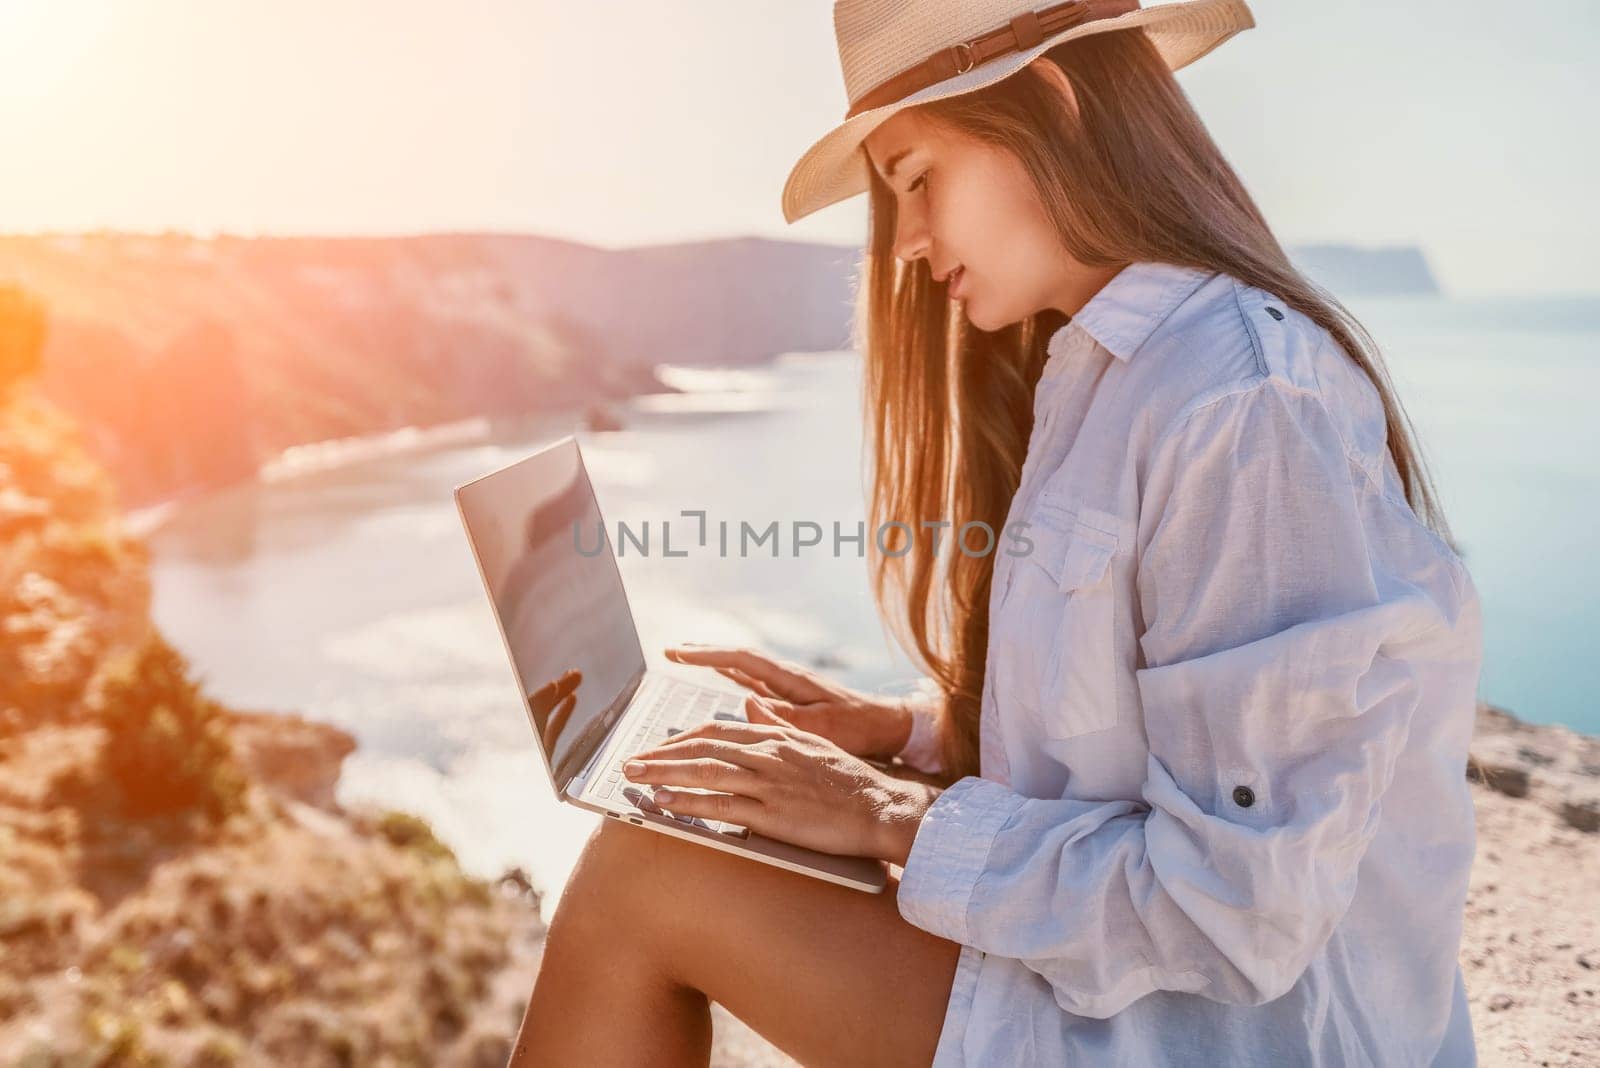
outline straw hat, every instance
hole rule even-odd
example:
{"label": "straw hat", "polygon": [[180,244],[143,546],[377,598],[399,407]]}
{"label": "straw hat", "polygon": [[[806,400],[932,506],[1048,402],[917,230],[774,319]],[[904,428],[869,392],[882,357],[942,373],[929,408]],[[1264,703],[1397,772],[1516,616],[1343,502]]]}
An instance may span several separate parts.
{"label": "straw hat", "polygon": [[1233,35],[1256,24],[1245,0],[1186,0],[1140,9],[1138,0],[1073,0],[1035,9],[1029,0],[834,0],[834,25],[849,104],[845,119],[805,152],[786,179],[781,206],[790,224],[823,207],[868,190],[870,163],[861,144],[875,128],[904,108],[973,91],[1010,76],[1045,51],[1065,41],[1100,32],[1140,26],[1173,71],[1205,55]]}

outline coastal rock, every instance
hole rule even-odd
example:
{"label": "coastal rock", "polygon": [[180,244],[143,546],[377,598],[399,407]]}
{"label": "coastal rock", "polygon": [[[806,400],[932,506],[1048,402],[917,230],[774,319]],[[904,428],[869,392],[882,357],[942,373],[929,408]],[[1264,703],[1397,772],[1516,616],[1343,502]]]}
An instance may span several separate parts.
{"label": "coastal rock", "polygon": [[[1600,1018],[1590,991],[1600,987],[1600,911],[1586,906],[1600,885],[1600,835],[1575,829],[1537,799],[1541,784],[1536,780],[1530,798],[1513,798],[1480,784],[1472,786],[1478,845],[1465,907],[1460,951],[1480,1065],[1572,1065],[1600,1062]],[[1547,728],[1529,725],[1528,736],[1539,737]]]}
{"label": "coastal rock", "polygon": [[1588,833],[1600,832],[1600,786],[1595,772],[1600,768],[1600,740],[1560,725],[1539,725],[1523,722],[1508,710],[1483,702],[1479,707],[1466,776],[1512,798],[1527,799],[1548,809],[1567,825]]}
{"label": "coastal rock", "polygon": [[1594,798],[1567,799],[1561,803],[1559,812],[1565,822],[1576,829],[1588,833],[1600,832],[1600,799]]}
{"label": "coastal rock", "polygon": [[1415,246],[1401,246],[1366,248],[1342,244],[1319,243],[1294,246],[1289,252],[1295,264],[1321,286],[1339,294],[1439,295],[1440,288],[1422,249]]}
{"label": "coastal rock", "polygon": [[308,720],[298,715],[235,711],[228,714],[235,754],[248,776],[280,794],[328,811],[337,809],[335,794],[343,760],[354,751],[356,744],[353,736],[333,726]]}
{"label": "coastal rock", "polygon": [[0,601],[4,616],[0,621],[0,664],[4,669],[4,681],[0,683],[6,703],[25,709],[54,708],[80,694],[92,676],[99,647],[93,637],[86,605],[52,578],[32,570],[18,578]]}
{"label": "coastal rock", "polygon": [[1518,798],[1525,797],[1529,792],[1531,777],[1529,769],[1513,763],[1499,762],[1488,756],[1474,753],[1474,759],[1468,768],[1467,776],[1469,780],[1479,782],[1508,796]]}

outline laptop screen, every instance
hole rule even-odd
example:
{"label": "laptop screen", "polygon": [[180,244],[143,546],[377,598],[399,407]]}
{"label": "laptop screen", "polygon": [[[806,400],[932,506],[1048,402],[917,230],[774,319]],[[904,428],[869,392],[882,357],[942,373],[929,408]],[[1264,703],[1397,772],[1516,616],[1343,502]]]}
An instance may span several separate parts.
{"label": "laptop screen", "polygon": [[584,765],[628,703],[644,674],[645,661],[610,542],[575,438],[569,435],[510,465],[456,488],[456,500],[538,741],[559,793]]}

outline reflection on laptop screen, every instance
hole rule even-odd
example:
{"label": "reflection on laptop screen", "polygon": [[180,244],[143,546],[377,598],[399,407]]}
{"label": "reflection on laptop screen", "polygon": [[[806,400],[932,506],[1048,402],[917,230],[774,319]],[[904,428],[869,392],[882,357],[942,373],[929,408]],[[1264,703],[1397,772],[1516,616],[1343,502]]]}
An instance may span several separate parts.
{"label": "reflection on laptop screen", "polygon": [[617,716],[645,671],[645,661],[611,547],[575,438],[568,437],[514,464],[457,488],[457,499],[538,737],[561,789],[603,736],[606,723]]}

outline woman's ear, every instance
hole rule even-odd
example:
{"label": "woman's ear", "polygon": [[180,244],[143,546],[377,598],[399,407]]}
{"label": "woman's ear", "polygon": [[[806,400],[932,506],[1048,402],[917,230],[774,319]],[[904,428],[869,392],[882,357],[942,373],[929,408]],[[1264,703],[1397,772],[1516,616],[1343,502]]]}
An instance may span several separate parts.
{"label": "woman's ear", "polygon": [[1063,70],[1045,55],[1040,55],[1029,62],[1028,66],[1061,94],[1065,104],[1076,118],[1078,114],[1078,102],[1070,81]]}

